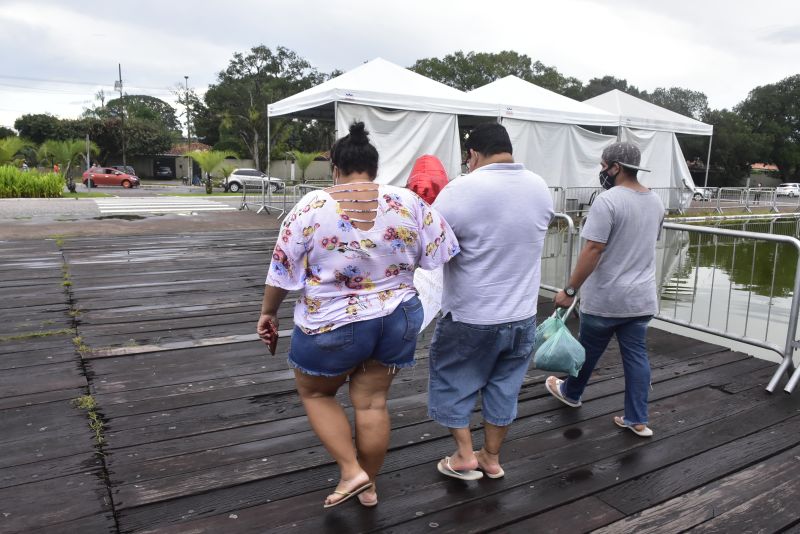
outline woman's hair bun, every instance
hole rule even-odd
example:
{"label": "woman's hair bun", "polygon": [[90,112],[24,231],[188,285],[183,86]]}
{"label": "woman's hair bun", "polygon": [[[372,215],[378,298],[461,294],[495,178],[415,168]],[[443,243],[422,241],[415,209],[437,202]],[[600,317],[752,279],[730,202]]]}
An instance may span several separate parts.
{"label": "woman's hair bun", "polygon": [[355,122],[350,125],[349,130],[350,141],[355,144],[366,144],[369,142],[368,137],[368,133],[365,129],[365,126],[363,122]]}

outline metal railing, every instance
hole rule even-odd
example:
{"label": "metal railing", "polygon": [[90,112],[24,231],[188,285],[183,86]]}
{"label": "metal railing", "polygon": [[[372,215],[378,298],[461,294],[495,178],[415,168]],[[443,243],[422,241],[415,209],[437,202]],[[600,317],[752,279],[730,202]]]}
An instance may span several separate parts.
{"label": "metal railing", "polygon": [[[282,216],[286,211],[286,204],[285,200],[286,186],[285,182],[266,181],[262,179],[242,178],[242,195],[241,204],[239,210],[249,209],[252,207],[257,208],[257,213],[265,211],[270,215],[270,209],[278,210],[280,212],[278,216]],[[283,191],[283,195],[278,195],[276,190]]]}
{"label": "metal railing", "polygon": [[[720,217],[712,223],[717,226],[698,226],[665,222],[657,254],[661,310],[656,318],[662,321],[768,350],[779,355],[780,362],[766,389],[773,392],[784,373],[792,373],[784,389],[791,394],[800,380],[800,365],[796,370],[793,360],[795,350],[800,347],[797,332],[800,308],[800,219],[797,215],[748,215],[736,219],[736,229],[719,227],[730,224],[734,218]],[[567,213],[558,213],[551,224],[543,252],[541,289],[557,292],[567,284],[580,243],[573,220]]]}
{"label": "metal railing", "polygon": [[[776,352],[782,360],[767,386],[767,391],[773,392],[782,375],[794,369],[793,356],[798,344],[796,339],[798,318],[800,318],[800,240],[792,236],[722,228],[671,223],[662,225],[665,231],[682,232],[688,236],[688,247],[678,252],[672,276],[666,275],[672,280],[661,289],[661,302],[672,300],[674,306],[663,305],[657,319]],[[794,265],[790,295],[776,293],[776,276],[780,262],[785,262],[787,258]],[[800,367],[789,378],[785,391],[791,393],[800,379]],[[770,327],[781,322],[780,313],[785,316],[786,332],[770,333]],[[760,265],[771,261],[771,270],[756,270],[757,257]],[[788,306],[775,306],[779,300],[785,304],[788,298]],[[775,230],[775,221],[771,223],[770,229]],[[781,339],[782,345],[770,340]],[[721,291],[723,297],[715,297]]]}
{"label": "metal railing", "polygon": [[566,260],[565,266],[555,265],[550,273],[542,272],[541,288],[553,292],[558,292],[561,288],[546,282],[546,277],[560,277],[558,273],[563,272],[563,278],[564,288],[568,284],[573,261],[573,254],[575,246],[574,239],[576,234],[575,227],[572,217],[565,213],[555,213],[550,225],[543,250],[543,259],[542,270],[544,271],[549,262],[559,262],[562,257]]}
{"label": "metal railing", "polygon": [[281,216],[286,215],[308,192],[323,189],[334,184],[322,185],[298,184],[288,189],[285,193],[284,198],[284,212]]}

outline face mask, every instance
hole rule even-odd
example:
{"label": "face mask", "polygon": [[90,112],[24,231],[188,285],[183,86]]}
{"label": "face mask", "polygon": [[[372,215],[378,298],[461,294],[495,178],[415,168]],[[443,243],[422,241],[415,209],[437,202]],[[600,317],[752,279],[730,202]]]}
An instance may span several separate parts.
{"label": "face mask", "polygon": [[600,171],[599,176],[600,185],[606,190],[612,188],[615,184],[616,175],[614,176],[609,175],[607,171],[610,167],[610,166],[605,169]]}

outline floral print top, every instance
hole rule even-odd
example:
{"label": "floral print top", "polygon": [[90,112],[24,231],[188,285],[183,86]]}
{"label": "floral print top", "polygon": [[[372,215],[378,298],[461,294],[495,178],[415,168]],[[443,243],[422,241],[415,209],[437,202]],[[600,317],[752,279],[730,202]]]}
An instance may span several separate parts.
{"label": "floral print top", "polygon": [[379,185],[376,216],[371,230],[362,230],[353,225],[345,212],[328,192],[320,190],[307,193],[283,221],[265,284],[289,290],[303,290],[294,311],[294,322],[309,335],[332,330],[349,322],[367,320],[391,314],[398,305],[417,293],[413,285],[413,272],[418,267],[430,270],[442,265],[459,252],[457,240],[448,224],[437,212],[410,190],[388,185]]}

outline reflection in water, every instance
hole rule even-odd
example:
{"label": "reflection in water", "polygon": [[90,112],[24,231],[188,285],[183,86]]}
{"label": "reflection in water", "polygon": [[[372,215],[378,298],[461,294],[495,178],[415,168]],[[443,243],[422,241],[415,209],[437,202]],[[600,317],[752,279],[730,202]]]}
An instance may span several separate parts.
{"label": "reflection in water", "polygon": [[[664,231],[657,246],[657,274],[658,288],[661,299],[661,315],[727,332],[738,337],[748,337],[771,343],[782,348],[785,343],[790,305],[798,259],[795,246],[758,240],[669,231]],[[554,230],[548,235],[542,267],[542,284],[563,287],[567,242],[564,230]],[[798,237],[798,218],[772,221],[717,225],[722,228]],[[577,260],[580,244],[576,237],[574,245],[573,264]]]}

